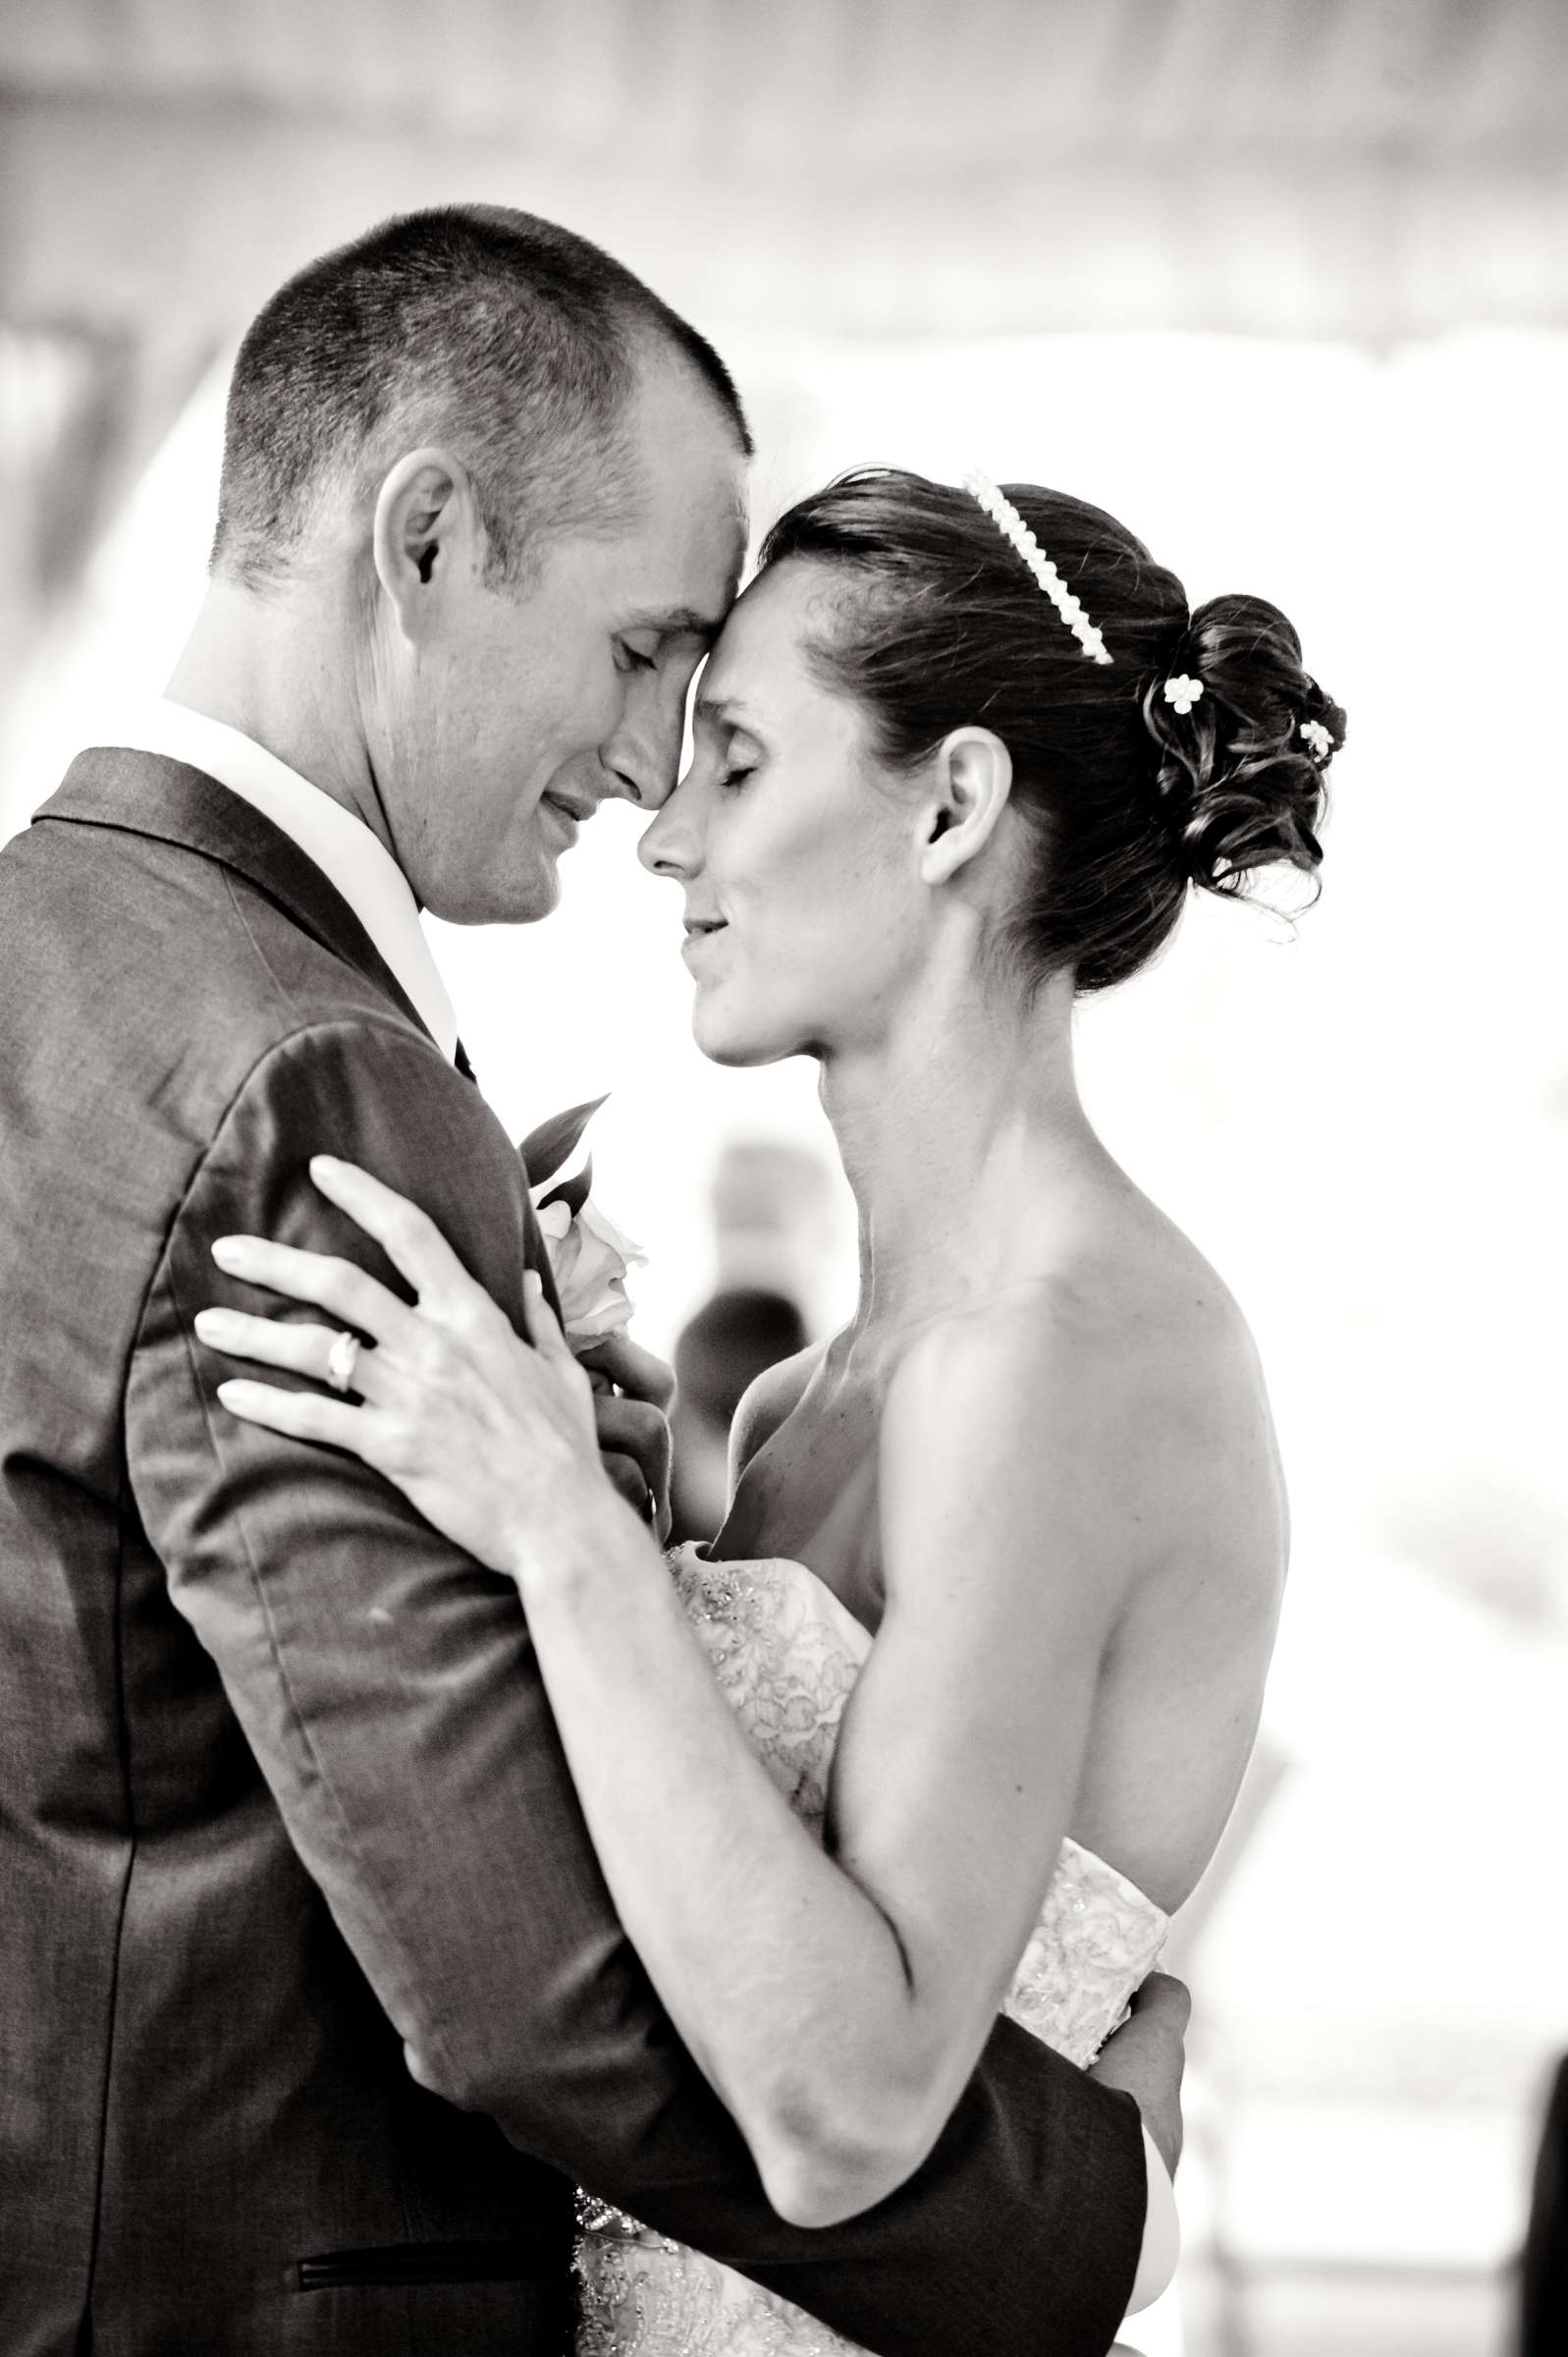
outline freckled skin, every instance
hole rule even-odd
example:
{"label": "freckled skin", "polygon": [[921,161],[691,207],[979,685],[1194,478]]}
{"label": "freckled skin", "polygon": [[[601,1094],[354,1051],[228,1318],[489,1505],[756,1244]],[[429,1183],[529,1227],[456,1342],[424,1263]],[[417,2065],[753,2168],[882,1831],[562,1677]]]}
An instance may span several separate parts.
{"label": "freckled skin", "polygon": [[[819,567],[793,559],[758,578],[733,612],[699,685],[692,765],[642,841],[643,864],[684,887],[687,918],[706,928],[689,948],[696,1041],[711,1058],[741,1066],[812,1054],[862,1213],[862,1302],[848,1330],[762,1379],[742,1407],[730,1455],[735,1494],[715,1552],[737,1557],[784,1555],[810,1564],[871,1629],[883,1623],[898,1497],[949,1449],[963,1411],[958,1369],[978,1333],[997,1394],[971,1412],[1016,1419],[1012,1454],[999,1459],[998,1485],[1010,1509],[985,1543],[999,1552],[998,1575],[1087,1580],[1109,1599],[1069,1830],[1170,1907],[1186,1896],[1223,1829],[1253,1739],[1283,1580],[1286,1521],[1278,1459],[1257,1358],[1238,1308],[1202,1256],[1112,1162],[1084,1118],[1071,1072],[1071,977],[1038,995],[982,972],[986,926],[1013,904],[1021,847],[1007,810],[975,857],[934,889],[928,854],[940,794],[930,773],[901,778],[879,761],[868,714],[812,669],[809,642],[835,626],[831,586]],[[977,1716],[997,1665],[978,1657],[951,1675],[977,1680]],[[1076,1413],[1081,1420],[1057,1464],[1052,1442]]]}
{"label": "freckled skin", "polygon": [[[840,1047],[847,1014],[870,1039],[925,951],[921,900],[905,886],[908,826],[896,780],[880,769],[867,719],[849,700],[823,692],[800,640],[832,621],[822,584],[811,568],[788,564],[762,577],[736,605],[699,685],[692,765],[639,849],[653,872],[670,873],[701,832],[704,872],[691,898],[702,912],[723,914],[726,927],[696,954],[695,1036],[705,1055],[723,1064],[751,1065],[820,1051],[830,1037]],[[745,728],[706,714],[740,687],[745,709],[767,714],[766,746]]]}

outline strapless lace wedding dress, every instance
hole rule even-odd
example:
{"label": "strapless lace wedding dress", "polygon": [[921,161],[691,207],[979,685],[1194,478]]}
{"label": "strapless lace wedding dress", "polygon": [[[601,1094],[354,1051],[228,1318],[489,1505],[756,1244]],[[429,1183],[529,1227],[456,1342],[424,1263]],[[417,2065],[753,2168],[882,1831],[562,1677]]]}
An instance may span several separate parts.
{"label": "strapless lace wedding dress", "polygon": [[[670,1558],[677,1587],[724,1693],[753,1748],[796,1814],[820,1836],[836,1738],[845,1704],[870,1648],[872,1638],[813,1572],[790,1560],[708,1562],[689,1545]],[[580,2198],[576,2262],[581,2307],[577,2357],[846,2357],[849,2345],[801,2311],[710,2258],[677,2244],[586,2195]],[[1066,1841],[1004,2007],[1016,2021],[1077,2064],[1087,2065],[1125,2013],[1128,1999],[1156,1964],[1167,1919],[1139,1890],[1108,1865],[1070,1839]]]}

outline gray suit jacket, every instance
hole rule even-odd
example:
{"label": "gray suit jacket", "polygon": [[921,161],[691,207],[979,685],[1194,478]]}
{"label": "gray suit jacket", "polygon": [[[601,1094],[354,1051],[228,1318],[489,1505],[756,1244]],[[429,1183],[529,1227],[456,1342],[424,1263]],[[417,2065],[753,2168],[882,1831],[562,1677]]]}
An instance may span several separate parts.
{"label": "gray suit jacket", "polygon": [[[529,2356],[568,2342],[572,2178],[686,2241],[717,2253],[887,2357],[985,2350],[989,2357],[1096,2357],[1112,2336],[1135,2264],[1145,2188],[1137,2113],[1004,2023],[927,2168],[876,2213],[825,2233],[792,2230],[770,2213],[741,2140],[674,2034],[618,1924],[581,1820],[513,1587],[445,1544],[366,1467],[237,1424],[211,1397],[226,1368],[194,1342],[191,1317],[206,1301],[252,1299],[210,1261],[215,1235],[250,1230],[385,1263],[309,1186],[306,1156],[331,1149],[419,1199],[514,1318],[537,1240],[516,1155],[475,1089],[446,1064],[346,904],[286,836],[208,777],[158,756],[101,749],[82,756],[34,826],[0,853],[0,2337],[5,2357]],[[442,2095],[410,2083],[401,2040],[416,2045]]]}

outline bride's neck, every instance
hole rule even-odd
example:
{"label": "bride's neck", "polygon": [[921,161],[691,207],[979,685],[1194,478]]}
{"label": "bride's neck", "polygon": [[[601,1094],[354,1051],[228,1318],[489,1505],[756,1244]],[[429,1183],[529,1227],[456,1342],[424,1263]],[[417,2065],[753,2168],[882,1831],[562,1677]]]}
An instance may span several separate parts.
{"label": "bride's neck", "polygon": [[1070,979],[1054,978],[1034,996],[987,983],[969,971],[946,979],[933,974],[882,1034],[822,1056],[821,1095],[857,1204],[861,1290],[856,1333],[885,1332],[961,1304],[1018,1278],[1031,1241],[1049,1227],[1054,1204],[1094,1170],[1111,1167],[1082,1109],[1072,1063]]}

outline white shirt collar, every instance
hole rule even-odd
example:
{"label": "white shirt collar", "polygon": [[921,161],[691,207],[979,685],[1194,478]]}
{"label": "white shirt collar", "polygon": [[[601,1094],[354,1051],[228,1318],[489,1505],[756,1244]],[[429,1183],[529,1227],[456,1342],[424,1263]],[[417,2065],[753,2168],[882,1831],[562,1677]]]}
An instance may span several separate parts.
{"label": "white shirt collar", "polygon": [[455,1058],[458,1036],[456,1015],[423,932],[412,891],[395,860],[366,824],[241,731],[164,697],[148,705],[128,728],[117,728],[112,740],[130,748],[176,759],[202,771],[261,811],[320,868],[352,910],[450,1062]]}

